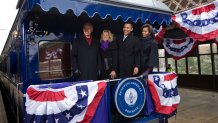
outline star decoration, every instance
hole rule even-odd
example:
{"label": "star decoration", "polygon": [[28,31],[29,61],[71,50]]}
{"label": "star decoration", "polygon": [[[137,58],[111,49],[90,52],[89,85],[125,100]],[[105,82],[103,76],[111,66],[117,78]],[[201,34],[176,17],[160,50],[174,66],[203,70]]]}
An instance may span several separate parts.
{"label": "star decoration", "polygon": [[58,123],[59,119],[55,119],[55,123]]}
{"label": "star decoration", "polygon": [[82,109],[86,106],[78,105],[77,105],[77,108],[80,108]]}
{"label": "star decoration", "polygon": [[65,117],[66,117],[69,121],[70,117],[73,117],[69,114],[71,113],[66,113]]}
{"label": "star decoration", "polygon": [[82,95],[82,99],[84,96],[87,96],[86,91],[83,91],[81,88],[81,91],[82,92],[78,93]]}
{"label": "star decoration", "polygon": [[159,77],[155,76],[154,79],[155,81],[159,81]]}

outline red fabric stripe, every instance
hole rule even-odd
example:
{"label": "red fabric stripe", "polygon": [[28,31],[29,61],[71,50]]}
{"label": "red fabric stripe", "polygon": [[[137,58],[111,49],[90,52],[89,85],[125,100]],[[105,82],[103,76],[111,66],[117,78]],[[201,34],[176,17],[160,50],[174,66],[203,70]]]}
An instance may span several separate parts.
{"label": "red fabric stripe", "polygon": [[175,44],[179,44],[183,43],[187,41],[186,39],[174,39],[173,42]]}
{"label": "red fabric stripe", "polygon": [[155,41],[158,42],[162,40],[166,32],[166,31],[162,26],[162,30],[155,36]]}
{"label": "red fabric stripe", "polygon": [[172,73],[170,74],[164,75],[164,81],[168,81],[172,80],[177,77],[176,73]]}
{"label": "red fabric stripe", "polygon": [[66,97],[64,93],[64,91],[54,92],[46,90],[48,91],[38,91],[31,87],[27,89],[27,93],[30,99],[33,100],[41,102],[50,101],[59,101],[64,100],[65,96]]}
{"label": "red fabric stripe", "polygon": [[97,93],[94,98],[90,105],[89,105],[85,115],[83,121],[79,122],[82,123],[90,123],[94,115],[100,101],[105,91],[106,85],[108,85],[104,82],[100,82],[99,84],[98,82],[98,89]]}
{"label": "red fabric stripe", "polygon": [[209,12],[213,10],[215,10],[216,6],[214,4],[210,4],[210,5],[205,6],[192,10],[192,14],[195,15],[199,15],[204,12]]}
{"label": "red fabric stripe", "polygon": [[170,114],[177,109],[178,105],[179,104],[177,104],[170,106],[162,106],[160,100],[160,99],[155,87],[154,82],[150,81],[152,80],[147,80],[148,82],[149,89],[151,93],[152,98],[155,106],[155,111],[159,113],[166,114]]}
{"label": "red fabric stripe", "polygon": [[198,34],[194,32],[193,32],[190,30],[188,30],[180,25],[180,24],[175,21],[176,20],[176,16],[172,16],[172,20],[177,23],[175,24],[186,33],[190,38],[200,41],[204,42],[204,41],[216,39],[214,38],[218,37],[218,29],[209,33],[202,34]]}

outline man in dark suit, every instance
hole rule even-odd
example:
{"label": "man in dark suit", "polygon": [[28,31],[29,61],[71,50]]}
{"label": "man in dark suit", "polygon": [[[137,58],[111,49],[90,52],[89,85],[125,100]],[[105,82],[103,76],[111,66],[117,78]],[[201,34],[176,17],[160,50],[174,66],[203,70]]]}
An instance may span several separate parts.
{"label": "man in dark suit", "polygon": [[140,43],[139,39],[132,34],[133,29],[133,25],[130,23],[125,23],[123,29],[123,36],[119,37],[117,41],[118,45],[119,57],[119,76],[122,77],[129,77],[138,75],[139,71],[140,63]]}
{"label": "man in dark suit", "polygon": [[90,23],[85,23],[83,27],[83,36],[80,37],[80,38],[73,42],[73,61],[73,68],[75,72],[77,75],[80,74],[79,76],[79,80],[97,80],[97,78],[100,67],[99,47],[99,41],[94,39],[91,34],[92,34],[93,30],[93,25]]}

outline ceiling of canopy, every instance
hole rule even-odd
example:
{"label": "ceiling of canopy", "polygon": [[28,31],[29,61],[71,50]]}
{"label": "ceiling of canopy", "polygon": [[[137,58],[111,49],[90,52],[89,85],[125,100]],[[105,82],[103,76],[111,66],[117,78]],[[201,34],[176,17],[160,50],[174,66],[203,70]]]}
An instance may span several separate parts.
{"label": "ceiling of canopy", "polygon": [[174,13],[178,13],[181,12],[194,8],[199,7],[199,6],[207,4],[212,2],[216,0],[159,0],[161,1],[167,5],[173,12],[174,10]]}

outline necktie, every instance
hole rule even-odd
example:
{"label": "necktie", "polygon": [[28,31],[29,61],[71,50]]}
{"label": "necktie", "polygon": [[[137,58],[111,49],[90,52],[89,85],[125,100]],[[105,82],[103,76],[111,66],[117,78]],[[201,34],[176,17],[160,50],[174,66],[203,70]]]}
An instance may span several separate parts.
{"label": "necktie", "polygon": [[123,40],[124,42],[127,36],[124,35]]}

